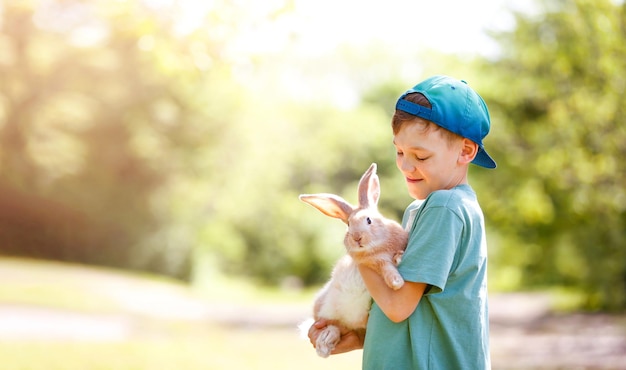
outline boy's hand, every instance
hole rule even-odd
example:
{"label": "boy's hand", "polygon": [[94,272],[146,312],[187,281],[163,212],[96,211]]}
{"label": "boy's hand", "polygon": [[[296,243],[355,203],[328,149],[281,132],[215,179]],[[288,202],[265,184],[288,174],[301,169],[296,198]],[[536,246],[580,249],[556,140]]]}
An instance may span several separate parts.
{"label": "boy's hand", "polygon": [[315,349],[317,339],[322,330],[323,330],[329,325],[334,325],[340,328],[341,338],[334,349],[330,354],[338,354],[347,352],[358,349],[362,350],[365,336],[365,329],[357,330],[349,330],[333,321],[324,319],[316,320],[308,331],[308,336],[312,345]]}

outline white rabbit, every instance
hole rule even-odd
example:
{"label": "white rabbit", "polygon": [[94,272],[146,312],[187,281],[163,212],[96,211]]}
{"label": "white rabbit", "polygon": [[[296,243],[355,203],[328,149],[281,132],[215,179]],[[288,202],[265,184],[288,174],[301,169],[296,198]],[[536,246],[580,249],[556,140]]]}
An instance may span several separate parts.
{"label": "white rabbit", "polygon": [[[356,265],[362,264],[371,268],[381,274],[388,286],[395,290],[402,288],[404,281],[396,268],[407,245],[408,234],[397,222],[383,217],[376,209],[380,195],[380,186],[374,162],[361,178],[358,188],[358,207],[353,206],[342,198],[333,194],[304,194],[299,196],[301,200],[313,206],[328,216],[340,219],[349,226],[343,241],[348,254],[343,256],[334,267],[330,279],[317,295],[314,305],[314,320],[324,318],[352,330],[365,329],[371,304],[371,298]],[[315,349],[320,357],[328,357],[340,339],[340,332],[338,326],[330,324],[318,336]]]}

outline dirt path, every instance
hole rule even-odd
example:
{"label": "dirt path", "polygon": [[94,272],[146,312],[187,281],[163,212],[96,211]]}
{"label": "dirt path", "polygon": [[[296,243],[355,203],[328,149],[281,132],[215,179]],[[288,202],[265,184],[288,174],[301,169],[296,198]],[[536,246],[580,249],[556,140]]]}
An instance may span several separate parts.
{"label": "dirt path", "polygon": [[604,314],[574,314],[560,315],[549,311],[548,301],[545,297],[525,294],[499,295],[492,299],[491,320],[490,326],[491,334],[491,347],[494,369],[626,369],[626,316],[615,316]]}

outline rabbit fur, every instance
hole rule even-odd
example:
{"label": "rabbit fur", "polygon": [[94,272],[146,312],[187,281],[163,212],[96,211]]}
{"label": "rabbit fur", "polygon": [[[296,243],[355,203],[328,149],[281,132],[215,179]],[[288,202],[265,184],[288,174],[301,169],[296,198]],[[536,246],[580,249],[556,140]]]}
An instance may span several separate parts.
{"label": "rabbit fur", "polygon": [[341,220],[349,226],[343,240],[347,253],[334,266],[331,277],[315,298],[313,311],[315,320],[322,318],[330,320],[330,324],[318,336],[315,347],[319,356],[328,357],[340,339],[339,327],[334,322],[350,330],[365,329],[371,304],[371,298],[358,269],[359,264],[369,267],[381,275],[389,287],[395,290],[402,288],[404,281],[396,267],[400,263],[402,255],[407,244],[408,234],[399,223],[383,217],[378,211],[377,206],[380,195],[380,187],[376,163],[372,164],[362,176],[358,188],[358,206],[355,207],[337,195],[325,193],[319,194],[300,194],[300,200],[313,206],[326,215]]}

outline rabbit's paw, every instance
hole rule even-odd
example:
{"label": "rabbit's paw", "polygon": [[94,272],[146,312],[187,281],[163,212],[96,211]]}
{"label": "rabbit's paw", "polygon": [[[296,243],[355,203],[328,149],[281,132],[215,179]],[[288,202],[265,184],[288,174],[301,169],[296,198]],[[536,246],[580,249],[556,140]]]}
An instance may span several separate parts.
{"label": "rabbit's paw", "polygon": [[395,253],[393,257],[393,263],[397,266],[399,265],[402,259],[403,254],[404,252],[405,251],[401,250],[396,252]]}
{"label": "rabbit's paw", "polygon": [[391,267],[384,272],[384,279],[387,285],[394,290],[398,290],[399,289],[404,285],[404,281],[402,277],[397,271],[394,267]]}
{"label": "rabbit's paw", "polygon": [[397,290],[401,288],[404,284],[404,280],[400,276],[396,276],[391,279],[390,284],[389,284],[392,289]]}
{"label": "rabbit's paw", "polygon": [[316,342],[316,351],[319,356],[325,358],[329,357],[332,351],[336,345],[339,341],[341,336],[340,331],[338,327],[333,325],[328,325],[319,335]]}

